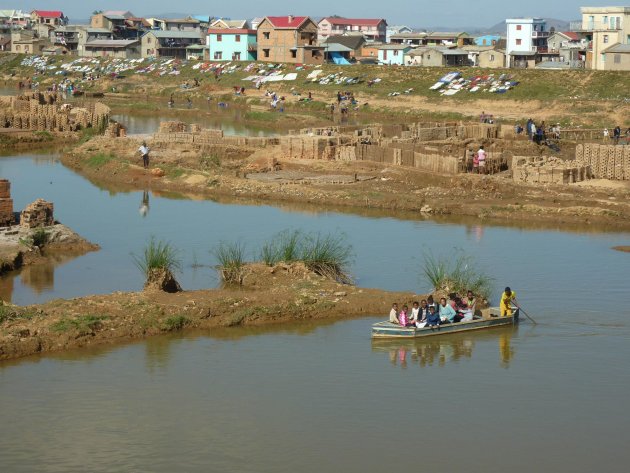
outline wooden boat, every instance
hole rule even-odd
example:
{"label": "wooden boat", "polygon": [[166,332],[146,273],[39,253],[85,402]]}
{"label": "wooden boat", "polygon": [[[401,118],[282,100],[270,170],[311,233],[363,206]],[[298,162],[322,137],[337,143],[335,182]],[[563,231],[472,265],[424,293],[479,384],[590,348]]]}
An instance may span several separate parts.
{"label": "wooden boat", "polygon": [[483,311],[482,317],[473,321],[443,324],[438,327],[426,327],[422,328],[408,327],[403,327],[388,321],[378,322],[372,325],[372,338],[415,338],[440,335],[463,332],[516,324],[519,319],[519,309],[515,309],[512,315],[501,317],[498,308],[491,308]]}

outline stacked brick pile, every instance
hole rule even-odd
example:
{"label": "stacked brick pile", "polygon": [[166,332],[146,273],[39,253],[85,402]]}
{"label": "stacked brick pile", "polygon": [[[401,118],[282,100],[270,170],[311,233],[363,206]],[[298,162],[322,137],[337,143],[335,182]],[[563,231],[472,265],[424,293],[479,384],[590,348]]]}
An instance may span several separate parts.
{"label": "stacked brick pile", "polygon": [[187,131],[187,127],[186,123],[178,121],[166,121],[160,123],[159,133],[184,133]]}
{"label": "stacked brick pile", "polygon": [[90,127],[104,127],[109,120],[110,108],[100,102],[94,103],[88,103],[84,108],[74,108],[66,104],[60,104],[57,94],[35,92],[30,94],[16,97],[2,97],[0,101],[0,127],[36,131],[58,131],[62,132],[73,131]]}
{"label": "stacked brick pile", "polygon": [[554,157],[528,157],[516,156],[513,158],[512,171],[514,180],[523,182],[555,184],[567,184],[584,181],[592,177],[590,166],[582,163],[576,160],[565,161]]}
{"label": "stacked brick pile", "polygon": [[104,136],[111,138],[124,137],[126,136],[126,130],[124,126],[119,123],[115,121],[111,121],[107,127],[105,131]]}
{"label": "stacked brick pile", "polygon": [[14,221],[13,206],[13,202],[10,195],[10,182],[5,179],[0,179],[0,226],[9,226],[15,223]]}
{"label": "stacked brick pile", "polygon": [[591,168],[593,177],[597,178],[615,180],[630,180],[630,145],[603,145],[588,143],[576,146],[576,160],[582,164]]}
{"label": "stacked brick pile", "polygon": [[29,228],[46,227],[54,225],[53,208],[53,204],[42,199],[38,199],[30,204],[21,212],[20,219],[20,225]]}

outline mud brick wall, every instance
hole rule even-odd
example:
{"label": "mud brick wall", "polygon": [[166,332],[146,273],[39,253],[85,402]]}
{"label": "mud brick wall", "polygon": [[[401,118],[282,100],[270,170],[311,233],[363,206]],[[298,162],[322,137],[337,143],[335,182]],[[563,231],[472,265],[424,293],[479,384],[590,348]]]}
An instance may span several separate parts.
{"label": "mud brick wall", "polygon": [[592,177],[590,165],[586,165],[576,160],[568,161],[563,161],[542,157],[531,157],[513,156],[512,170],[513,180],[524,182],[548,184],[557,184],[561,185],[584,181]]}
{"label": "mud brick wall", "polygon": [[0,179],[0,226],[9,226],[14,223],[13,204],[10,193],[10,182],[5,179]]}
{"label": "mud brick wall", "polygon": [[53,209],[53,203],[38,198],[36,201],[30,204],[21,212],[20,219],[20,225],[29,228],[46,227],[54,224]]}
{"label": "mud brick wall", "polygon": [[630,180],[630,145],[603,145],[591,143],[581,144],[576,146],[576,160],[584,165],[590,166],[594,178],[608,179],[613,180]]}

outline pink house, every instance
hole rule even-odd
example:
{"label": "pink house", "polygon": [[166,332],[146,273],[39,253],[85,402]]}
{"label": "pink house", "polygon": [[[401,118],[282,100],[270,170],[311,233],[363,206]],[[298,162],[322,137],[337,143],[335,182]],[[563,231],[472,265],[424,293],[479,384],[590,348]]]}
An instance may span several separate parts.
{"label": "pink house", "polygon": [[382,42],[386,42],[386,32],[387,24],[385,19],[355,19],[332,17],[326,17],[319,21],[318,26],[318,39],[322,41],[333,35],[363,35],[367,41]]}

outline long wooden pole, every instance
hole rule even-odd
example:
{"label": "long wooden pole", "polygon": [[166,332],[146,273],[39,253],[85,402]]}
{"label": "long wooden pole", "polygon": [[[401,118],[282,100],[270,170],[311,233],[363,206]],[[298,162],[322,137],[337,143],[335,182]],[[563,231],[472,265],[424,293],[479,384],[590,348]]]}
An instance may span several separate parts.
{"label": "long wooden pole", "polygon": [[524,309],[521,308],[523,307],[519,307],[519,310],[523,312],[526,317],[536,325],[538,323],[531,317],[530,317]]}

